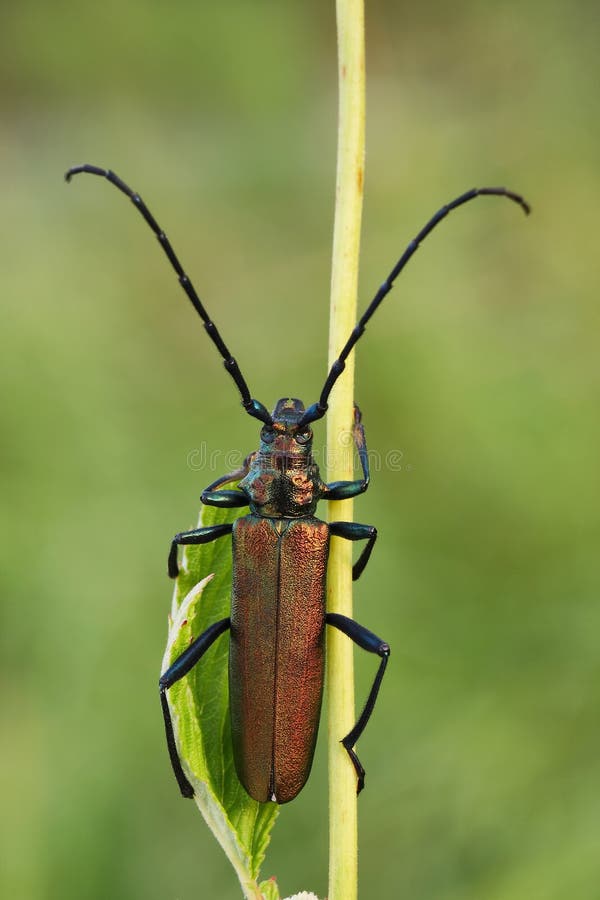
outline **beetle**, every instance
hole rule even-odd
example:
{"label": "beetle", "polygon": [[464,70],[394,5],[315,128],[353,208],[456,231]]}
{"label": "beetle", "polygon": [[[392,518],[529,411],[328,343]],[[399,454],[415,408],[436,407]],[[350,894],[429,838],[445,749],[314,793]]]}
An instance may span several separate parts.
{"label": "beetle", "polygon": [[[229,690],[234,761],[239,779],[249,795],[260,802],[287,803],[299,793],[309,776],[315,748],[323,690],[325,624],[337,628],[365,650],[379,657],[379,666],[363,709],[351,731],[341,740],[357,773],[357,794],[364,787],[365,771],[354,749],[372,714],[390,653],[389,645],[353,619],[325,610],[326,568],[331,537],[367,542],[353,566],[353,581],[362,575],[378,535],[375,526],[343,521],[326,523],[315,516],[319,500],[345,500],[366,492],[371,477],[362,416],[355,406],[353,437],[362,470],[361,479],[324,483],[312,454],[312,423],[326,415],[330,392],[344,369],[347,357],[366,329],[366,325],[419,245],[449,212],[481,195],[505,196],[529,213],[530,207],[520,195],[501,187],[472,189],[439,209],[409,244],[359,320],[328,373],[318,401],[306,408],[298,398],[280,398],[272,413],[250,394],[246,381],[178,259],[168,239],[141,198],[112,171],[88,164],[70,168],[64,178],[83,173],[104,177],[131,200],[154,233],[240,393],[245,412],[262,422],[259,449],[248,456],[240,470],[222,476],[206,488],[200,497],[204,505],[225,508],[249,508],[250,512],[231,523],[201,527],[174,535],[168,558],[168,574],[172,579],[178,576],[178,547],[200,545],[231,535],[233,558],[231,610],[228,617],[209,626],[160,676],[159,691],[171,764],[183,797],[191,798],[195,794],[179,759],[167,696],[167,690],[191,670],[223,632],[230,631]],[[237,479],[235,490],[221,487]]]}

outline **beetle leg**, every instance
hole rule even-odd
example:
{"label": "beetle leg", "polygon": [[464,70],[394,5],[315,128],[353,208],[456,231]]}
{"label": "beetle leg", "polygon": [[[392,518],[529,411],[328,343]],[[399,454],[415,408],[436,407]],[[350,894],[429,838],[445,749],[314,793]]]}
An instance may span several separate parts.
{"label": "beetle leg", "polygon": [[353,567],[352,574],[353,581],[356,581],[362,573],[370,557],[377,537],[377,529],[373,526],[350,522],[329,522],[330,534],[353,541],[362,540],[367,540],[367,543]]}
{"label": "beetle leg", "polygon": [[238,482],[249,473],[251,463],[256,455],[256,451],[247,456],[242,465],[237,469],[220,477],[213,482],[203,491],[200,499],[203,504],[223,508],[234,508],[248,506],[249,501],[245,492],[239,489],[225,490],[219,490],[221,485],[233,482]]}
{"label": "beetle leg", "polygon": [[168,559],[168,573],[170,578],[176,578],[179,573],[177,558],[177,549],[179,545],[198,545],[208,543],[232,532],[232,523],[202,527],[189,531],[176,534],[172,540],[171,547]]}
{"label": "beetle leg", "polygon": [[202,657],[218,637],[230,627],[230,619],[226,618],[212,625],[197,638],[193,642],[171,665],[160,677],[159,686],[161,704],[164,720],[168,750],[173,770],[182,794],[185,798],[192,798],[194,794],[193,788],[183,770],[178,754],[166,692],[170,687],[186,675],[191,669]]}
{"label": "beetle leg", "polygon": [[373,711],[390,653],[389,645],[374,634],[348,617],[334,613],[326,613],[326,622],[349,636],[357,645],[371,653],[376,653],[381,659],[379,667],[365,705],[356,723],[350,732],[343,738],[341,742],[349,755],[357,775],[357,795],[364,788],[365,771],[353,748],[366,726]]}
{"label": "beetle leg", "polygon": [[352,498],[366,491],[370,482],[370,472],[368,454],[361,411],[355,403],[354,410],[353,437],[355,446],[358,453],[363,473],[363,478],[359,480],[333,482],[326,485],[322,498],[329,500],[342,500]]}
{"label": "beetle leg", "polygon": [[247,496],[243,491],[234,489],[228,490],[210,491],[207,489],[201,495],[201,502],[205,505],[222,508],[235,508],[244,507],[249,505],[249,500]]}

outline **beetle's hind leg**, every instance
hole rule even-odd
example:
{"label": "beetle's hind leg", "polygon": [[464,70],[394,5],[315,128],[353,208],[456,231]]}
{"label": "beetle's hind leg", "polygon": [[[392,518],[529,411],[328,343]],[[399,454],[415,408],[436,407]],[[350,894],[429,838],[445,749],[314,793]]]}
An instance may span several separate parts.
{"label": "beetle's hind leg", "polygon": [[185,798],[192,798],[195,793],[183,770],[177,749],[166,691],[189,672],[220,635],[230,628],[230,619],[226,618],[217,622],[204,631],[171,665],[160,677],[159,686],[161,705],[164,719],[167,743],[171,764],[181,792]]}
{"label": "beetle's hind leg", "polygon": [[351,760],[357,775],[357,795],[364,788],[365,771],[356,753],[353,748],[366,726],[373,711],[390,653],[389,645],[374,634],[348,617],[334,613],[326,613],[326,620],[327,624],[334,626],[352,639],[361,648],[379,656],[381,661],[365,705],[356,723],[352,729],[341,741]]}

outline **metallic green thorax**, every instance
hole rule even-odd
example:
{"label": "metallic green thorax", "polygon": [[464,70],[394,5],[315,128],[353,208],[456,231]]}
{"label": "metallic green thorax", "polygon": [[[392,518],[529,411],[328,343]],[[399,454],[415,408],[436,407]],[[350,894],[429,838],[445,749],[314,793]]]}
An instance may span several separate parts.
{"label": "metallic green thorax", "polygon": [[247,494],[251,511],[259,516],[277,518],[297,518],[313,515],[319,501],[326,491],[317,465],[312,456],[312,445],[313,433],[309,426],[298,427],[305,410],[302,401],[292,398],[285,398],[278,401],[272,415],[273,425],[265,424],[261,431],[260,450],[250,456],[248,473],[239,484],[239,488]]}

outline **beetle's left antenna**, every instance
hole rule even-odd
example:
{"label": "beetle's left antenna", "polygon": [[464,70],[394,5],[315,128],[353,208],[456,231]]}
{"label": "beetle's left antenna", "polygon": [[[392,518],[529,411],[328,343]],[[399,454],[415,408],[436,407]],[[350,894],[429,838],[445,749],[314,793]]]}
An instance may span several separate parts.
{"label": "beetle's left antenna", "polygon": [[269,425],[273,425],[271,416],[263,404],[251,397],[247,384],[235,359],[224,342],[217,328],[208,315],[191,281],[181,265],[167,237],[158,224],[140,196],[119,178],[114,172],[89,164],[71,167],[65,174],[65,179],[68,183],[73,175],[85,173],[104,177],[129,198],[141,214],[156,236],[161,246],[178,277],[179,282],[202,320],[208,336],[214,343],[223,359],[225,368],[233,379],[241,395],[243,407],[249,415],[259,419]]}
{"label": "beetle's left antenna", "polygon": [[331,367],[322,390],[319,400],[308,408],[298,425],[299,430],[311,422],[323,417],[328,409],[328,397],[335,383],[345,369],[345,361],[353,348],[364,332],[367,324],[383,300],[391,290],[395,280],[426,237],[451,211],[479,196],[503,196],[519,205],[527,215],[530,211],[530,207],[523,197],[503,187],[484,187],[469,190],[438,210],[435,214],[410,243],[387,278],[382,284],[350,335],[339,356]]}

